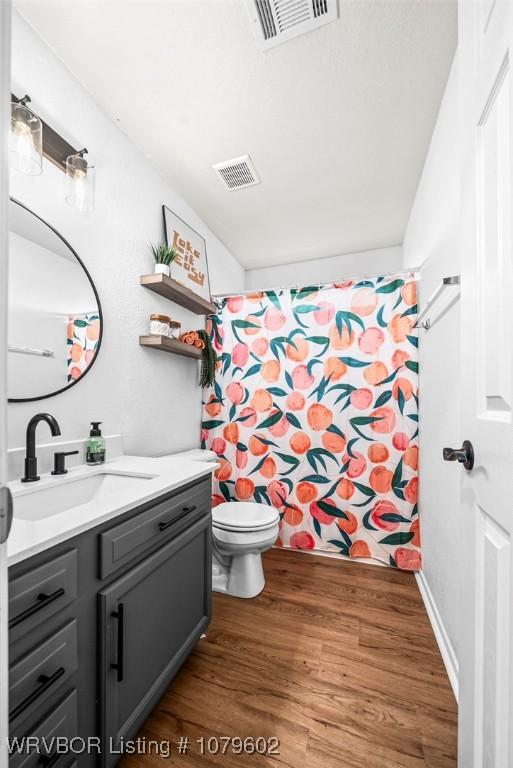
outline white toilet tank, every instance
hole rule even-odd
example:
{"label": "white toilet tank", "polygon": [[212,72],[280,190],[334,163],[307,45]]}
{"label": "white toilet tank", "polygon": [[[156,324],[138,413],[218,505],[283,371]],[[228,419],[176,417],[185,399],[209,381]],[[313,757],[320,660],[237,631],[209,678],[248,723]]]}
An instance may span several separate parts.
{"label": "white toilet tank", "polygon": [[211,450],[199,449],[191,449],[186,451],[164,455],[159,458],[182,458],[194,461],[213,462],[217,460],[217,454]]}

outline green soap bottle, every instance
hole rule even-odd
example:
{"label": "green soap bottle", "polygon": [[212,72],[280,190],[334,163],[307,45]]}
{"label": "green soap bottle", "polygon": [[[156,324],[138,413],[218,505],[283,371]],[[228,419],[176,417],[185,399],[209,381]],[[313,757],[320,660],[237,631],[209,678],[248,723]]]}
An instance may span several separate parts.
{"label": "green soap bottle", "polygon": [[90,436],[87,443],[86,458],[86,462],[89,464],[100,464],[104,462],[106,453],[105,446],[105,440],[101,433],[100,426],[101,422],[91,422]]}

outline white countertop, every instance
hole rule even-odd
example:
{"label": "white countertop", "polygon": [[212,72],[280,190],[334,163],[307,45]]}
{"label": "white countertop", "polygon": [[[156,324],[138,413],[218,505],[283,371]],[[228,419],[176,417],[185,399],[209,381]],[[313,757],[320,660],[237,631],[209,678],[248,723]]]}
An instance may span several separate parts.
{"label": "white countertop", "polygon": [[[8,565],[12,565],[98,525],[117,517],[135,507],[214,471],[218,465],[214,462],[201,462],[171,457],[153,458],[123,455],[96,466],[83,465],[69,469],[68,474],[59,476],[43,475],[37,483],[23,484],[19,480],[9,483],[14,503],[14,518],[7,544],[8,554]],[[16,499],[23,495],[61,486],[63,490],[68,483],[70,492],[69,509],[38,520],[19,519],[16,515]],[[140,481],[132,483],[129,487],[117,490],[92,501],[73,507],[72,480],[106,472],[119,475],[140,475]]]}

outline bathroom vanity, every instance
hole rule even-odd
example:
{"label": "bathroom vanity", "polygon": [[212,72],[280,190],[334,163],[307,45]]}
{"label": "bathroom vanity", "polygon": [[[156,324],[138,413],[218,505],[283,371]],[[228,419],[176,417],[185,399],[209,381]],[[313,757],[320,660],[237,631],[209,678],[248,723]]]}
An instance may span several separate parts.
{"label": "bathroom vanity", "polygon": [[[9,572],[10,652],[10,735],[46,737],[47,754],[11,754],[11,768],[60,767],[97,765],[112,766],[119,758],[120,744],[135,735],[208,625],[211,611],[211,465],[175,461],[171,475],[164,473],[158,459],[143,459],[138,463],[117,462],[101,479],[134,477],[118,469],[139,466],[162,474],[139,476],[132,486],[98,496],[98,490],[89,488],[91,502],[38,519],[36,497],[40,495],[43,506],[54,497],[44,498],[45,492],[63,494],[54,477],[28,500],[15,492],[12,563]],[[90,752],[60,754],[52,736],[79,737],[89,742]],[[85,490],[74,476],[63,481],[80,495]],[[60,531],[68,513],[73,519],[73,533]],[[93,471],[77,477],[88,482],[103,473]],[[95,506],[97,519],[85,519]],[[16,519],[17,501],[21,515],[26,518]],[[77,740],[73,745],[80,751],[83,745]],[[139,497],[139,503],[130,503],[129,498]]]}

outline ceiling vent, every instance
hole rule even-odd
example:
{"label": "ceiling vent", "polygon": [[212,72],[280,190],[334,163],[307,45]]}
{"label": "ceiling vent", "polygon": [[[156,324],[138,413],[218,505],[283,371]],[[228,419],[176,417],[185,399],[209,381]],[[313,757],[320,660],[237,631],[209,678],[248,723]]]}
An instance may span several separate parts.
{"label": "ceiling vent", "polygon": [[249,156],[245,155],[231,160],[216,164],[212,166],[221,179],[226,188],[230,190],[240,189],[246,187],[252,186],[260,183],[260,179]]}
{"label": "ceiling vent", "polygon": [[247,0],[247,3],[257,40],[261,48],[265,50],[331,22],[337,18],[337,0]]}

